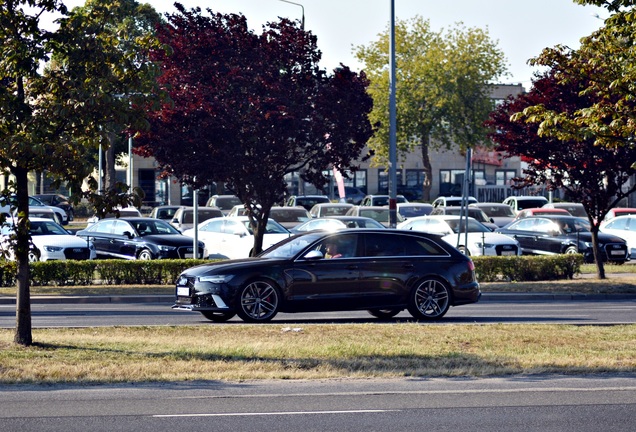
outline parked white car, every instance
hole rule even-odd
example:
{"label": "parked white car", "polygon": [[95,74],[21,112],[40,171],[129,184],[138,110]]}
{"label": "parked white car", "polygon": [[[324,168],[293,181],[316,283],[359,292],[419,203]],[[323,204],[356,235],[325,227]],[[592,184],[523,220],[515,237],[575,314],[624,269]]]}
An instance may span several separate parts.
{"label": "parked white car", "polygon": [[632,259],[636,259],[636,216],[620,216],[612,219],[608,222],[604,224],[601,224],[600,231],[604,233],[613,235],[621,238],[626,241],[628,249],[628,255]]}
{"label": "parked white car", "polygon": [[[198,225],[198,231],[197,235],[198,239],[203,242],[210,258],[226,258],[233,259],[249,257],[253,248],[254,238],[247,215],[234,217],[216,218],[210,219]],[[263,236],[263,250],[291,236],[291,233],[285,228],[274,220],[271,219],[267,221],[266,232]],[[194,237],[194,228],[183,231],[183,235],[190,237]]]}
{"label": "parked white car", "polygon": [[[29,254],[29,261],[74,260],[96,259],[96,250],[92,242],[82,239],[71,234],[53,220],[45,218],[30,218],[30,232],[32,244]],[[9,238],[14,231],[13,225],[5,224],[2,229],[2,239],[0,246],[8,259],[14,259],[14,255],[12,250],[9,246]]]}
{"label": "parked white car", "polygon": [[467,222],[461,222],[462,227],[460,230],[460,216],[444,215],[442,216],[426,216],[413,218],[397,225],[398,229],[418,231],[441,235],[443,240],[459,249],[463,253],[476,256],[485,255],[521,255],[521,249],[519,243],[510,237],[493,232],[488,228],[473,218],[468,218],[468,234],[464,228]]}

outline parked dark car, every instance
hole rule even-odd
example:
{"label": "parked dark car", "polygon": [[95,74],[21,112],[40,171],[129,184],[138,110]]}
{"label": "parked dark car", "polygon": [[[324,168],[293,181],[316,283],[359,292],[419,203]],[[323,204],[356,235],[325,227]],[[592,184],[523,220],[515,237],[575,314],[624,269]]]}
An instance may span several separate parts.
{"label": "parked dark car", "polygon": [[172,220],[176,212],[181,206],[179,205],[164,205],[158,206],[153,208],[149,216],[151,218],[159,219],[168,221]]}
{"label": "parked dark car", "polygon": [[[216,262],[187,269],[177,279],[175,308],[201,312],[208,319],[218,322],[226,321],[236,315],[248,322],[268,322],[279,312],[312,312],[354,310],[366,310],[378,318],[391,318],[406,308],[416,319],[431,320],[443,317],[451,306],[473,303],[479,301],[480,293],[471,259],[433,235],[395,230],[373,230],[348,229],[334,232],[316,231],[297,235],[276,245],[254,258]],[[333,254],[334,245],[339,245],[337,254]]]}
{"label": "parked dark car", "polygon": [[[512,237],[518,241],[524,254],[569,254],[582,253],[586,262],[593,262],[594,258],[591,233],[588,220],[572,216],[533,216],[524,218],[512,223],[506,227],[497,229],[496,232]],[[622,238],[602,233],[598,233],[599,249],[603,260],[621,264],[628,259],[626,242]]]}
{"label": "parked dark car", "polygon": [[[109,218],[100,220],[84,230],[78,231],[76,235],[87,240],[93,241],[98,257],[110,258],[137,259],[141,260],[191,258],[195,257],[193,251],[193,239],[182,235],[179,231],[163,220],[139,217],[141,218]],[[204,244],[199,240],[197,258],[204,258]]]}
{"label": "parked dark car", "polygon": [[40,194],[33,196],[46,205],[60,208],[66,212],[67,216],[67,221],[74,221],[74,210],[67,197],[60,194]]}

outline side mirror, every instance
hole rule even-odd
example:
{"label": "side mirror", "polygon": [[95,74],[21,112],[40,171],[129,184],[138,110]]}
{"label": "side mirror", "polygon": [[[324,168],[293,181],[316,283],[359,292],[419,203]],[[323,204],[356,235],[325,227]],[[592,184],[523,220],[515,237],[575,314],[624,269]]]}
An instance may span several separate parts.
{"label": "side mirror", "polygon": [[489,218],[491,223],[495,223],[494,218],[490,217],[492,218]]}
{"label": "side mirror", "polygon": [[312,250],[308,252],[303,256],[303,259],[308,260],[314,260],[323,259],[324,257],[323,253],[321,251],[317,250]]}
{"label": "side mirror", "polygon": [[128,231],[124,231],[123,235],[125,235],[128,239],[132,239],[134,237],[132,233]]}

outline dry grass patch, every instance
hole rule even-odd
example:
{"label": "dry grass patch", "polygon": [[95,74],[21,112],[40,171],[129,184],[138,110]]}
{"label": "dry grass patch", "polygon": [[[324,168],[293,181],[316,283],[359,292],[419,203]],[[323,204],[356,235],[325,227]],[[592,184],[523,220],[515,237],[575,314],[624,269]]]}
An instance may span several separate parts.
{"label": "dry grass patch", "polygon": [[63,382],[86,383],[203,380],[287,379],[351,378],[422,376],[479,376],[512,374],[634,372],[636,367],[636,325],[608,327],[545,325],[424,325],[423,324],[306,325],[299,331],[289,331],[277,325],[219,325],[207,327],[152,327],[34,330],[35,346],[23,347],[12,344],[13,330],[0,330],[0,383],[34,382],[43,383]]}
{"label": "dry grass patch", "polygon": [[634,276],[630,275],[617,276],[602,280],[591,278],[581,278],[570,280],[543,281],[529,282],[502,282],[480,283],[482,292],[533,292],[556,293],[606,294],[636,294],[636,273]]}

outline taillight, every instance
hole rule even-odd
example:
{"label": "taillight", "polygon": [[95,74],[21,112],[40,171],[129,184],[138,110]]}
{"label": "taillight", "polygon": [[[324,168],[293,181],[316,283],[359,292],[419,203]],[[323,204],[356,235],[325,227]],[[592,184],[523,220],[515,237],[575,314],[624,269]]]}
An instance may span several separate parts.
{"label": "taillight", "polygon": [[475,266],[473,261],[469,259],[468,262],[468,267],[470,271],[474,271],[475,270]]}

